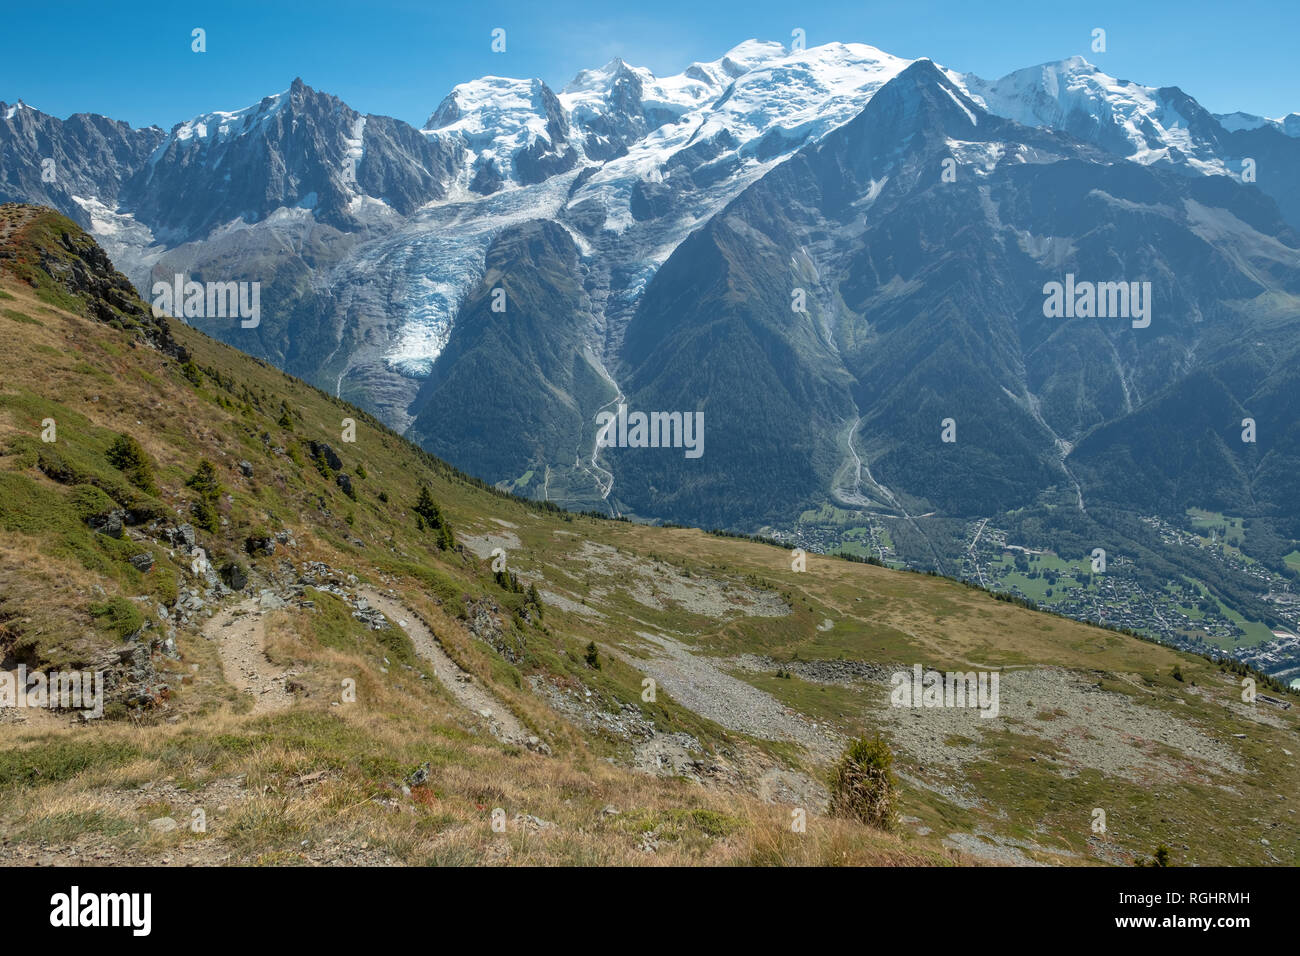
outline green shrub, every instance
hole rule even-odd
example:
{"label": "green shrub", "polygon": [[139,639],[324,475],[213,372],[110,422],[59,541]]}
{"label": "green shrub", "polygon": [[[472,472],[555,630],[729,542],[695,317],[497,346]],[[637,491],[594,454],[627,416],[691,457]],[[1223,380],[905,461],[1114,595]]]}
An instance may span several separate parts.
{"label": "green shrub", "polygon": [[830,811],[835,815],[855,818],[868,825],[883,830],[892,830],[895,822],[895,807],[897,779],[893,772],[893,753],[880,737],[870,740],[859,738],[853,740],[832,770],[829,782],[830,792]]}
{"label": "green shrub", "polygon": [[124,638],[139,631],[144,623],[144,616],[135,602],[121,596],[117,596],[105,602],[91,604],[89,608],[90,613],[107,630],[120,638]]}
{"label": "green shrub", "polygon": [[156,494],[151,462],[144,450],[134,438],[122,433],[114,441],[108,449],[107,456],[109,463],[123,473],[133,486],[151,494]]}
{"label": "green shrub", "polygon": [[69,496],[69,500],[78,517],[83,521],[111,512],[118,507],[117,503],[107,494],[98,487],[88,484],[79,484],[74,487]]}
{"label": "green shrub", "polygon": [[530,583],[526,596],[526,608],[531,607],[539,620],[544,616],[544,611],[541,597],[535,583]]}
{"label": "green shrub", "polygon": [[77,471],[64,457],[59,451],[47,445],[43,445],[37,452],[37,466],[41,472],[54,481],[65,484],[73,483],[81,477]]}

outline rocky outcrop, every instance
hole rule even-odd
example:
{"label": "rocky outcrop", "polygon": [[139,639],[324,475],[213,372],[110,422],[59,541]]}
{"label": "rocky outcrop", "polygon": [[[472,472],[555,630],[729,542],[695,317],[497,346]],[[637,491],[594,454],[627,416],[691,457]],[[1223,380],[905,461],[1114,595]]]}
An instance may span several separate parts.
{"label": "rocky outcrop", "polygon": [[498,605],[486,598],[472,599],[465,600],[464,617],[466,626],[474,636],[491,647],[506,660],[514,665],[522,662],[526,644],[524,637],[512,629],[507,631],[502,625],[500,615],[501,610]]}
{"label": "rocky outcrop", "polygon": [[342,461],[330,445],[322,441],[311,440],[308,444],[309,450],[313,459],[326,465],[332,470],[337,471],[343,467]]}
{"label": "rocky outcrop", "polygon": [[85,314],[98,321],[132,332],[138,340],[181,361],[188,361],[188,353],[174,341],[167,318],[154,315],[152,309],[141,300],[127,277],[116,270],[108,255],[96,241],[63,216],[37,206],[7,204],[0,207],[5,224],[6,240],[0,250],[0,266],[9,261],[24,279],[34,284],[39,280],[29,271],[32,265],[84,304]]}

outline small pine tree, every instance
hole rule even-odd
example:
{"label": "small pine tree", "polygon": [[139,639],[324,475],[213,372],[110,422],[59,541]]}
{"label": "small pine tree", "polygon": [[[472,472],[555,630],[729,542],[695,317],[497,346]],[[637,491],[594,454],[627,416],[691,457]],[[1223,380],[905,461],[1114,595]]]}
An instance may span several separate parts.
{"label": "small pine tree", "polygon": [[320,475],[327,480],[333,479],[334,475],[333,471],[325,457],[323,451],[319,445],[313,449],[311,459],[312,463]]}
{"label": "small pine tree", "polygon": [[434,500],[427,485],[421,484],[417,502],[413,509],[418,516],[422,517],[429,527],[438,528],[442,523],[442,515],[439,507]]}
{"label": "small pine tree", "polygon": [[455,541],[449,524],[444,517],[439,507],[433,498],[428,486],[422,484],[416,503],[413,509],[417,516],[417,528],[423,530],[427,527],[436,531],[436,544],[440,550],[452,550],[455,546]]}
{"label": "small pine tree", "polygon": [[186,486],[194,490],[203,498],[215,498],[219,496],[221,488],[215,468],[210,461],[202,459],[194,475],[186,481]]}
{"label": "small pine tree", "polygon": [[219,526],[217,503],[222,490],[215,468],[210,461],[204,459],[200,463],[194,475],[186,481],[186,485],[197,493],[198,499],[192,504],[191,508],[195,523],[199,527],[211,533],[215,533]]}
{"label": "small pine tree", "polygon": [[191,512],[194,523],[201,529],[211,533],[216,533],[219,529],[219,516],[216,508],[212,503],[205,500],[194,501],[191,507]]}
{"label": "small pine tree", "polygon": [[524,608],[526,612],[529,608],[539,621],[543,616],[544,612],[541,598],[535,583],[529,584],[525,594],[525,603]]}
{"label": "small pine tree", "polygon": [[1134,866],[1141,867],[1162,868],[1171,866],[1171,854],[1169,848],[1162,843],[1157,846],[1153,857],[1147,858],[1138,858],[1135,862]]}
{"label": "small pine tree", "polygon": [[584,657],[586,664],[593,669],[601,669],[598,649],[593,640],[587,646]]}

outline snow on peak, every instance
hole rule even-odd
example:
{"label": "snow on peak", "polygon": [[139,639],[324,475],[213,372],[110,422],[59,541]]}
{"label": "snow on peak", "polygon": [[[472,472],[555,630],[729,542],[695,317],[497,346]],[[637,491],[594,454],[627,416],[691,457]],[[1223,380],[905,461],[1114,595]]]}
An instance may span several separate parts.
{"label": "snow on peak", "polygon": [[682,76],[718,89],[724,88],[734,79],[763,64],[786,55],[786,48],[779,42],[750,39],[741,43],[716,60],[704,63],[694,62],[683,72]]}
{"label": "snow on peak", "polygon": [[[911,63],[864,44],[833,43],[792,52],[779,42],[749,39],[713,61],[693,63],[679,74],[662,77],[615,57],[599,68],[581,70],[556,96],[542,81],[489,76],[455,86],[424,125],[425,135],[455,138],[472,154],[463,177],[469,177],[489,158],[503,177],[502,186],[513,187],[511,158],[541,140],[557,155],[570,148],[589,163],[618,165],[609,175],[624,177],[632,167],[651,177],[672,154],[699,140],[719,135],[744,156],[757,149],[757,140],[773,132],[790,145],[824,132],[857,114],[873,92]],[[763,148],[766,156],[786,151],[778,141],[768,141]]]}
{"label": "snow on peak", "polygon": [[1018,70],[993,82],[968,73],[961,79],[969,94],[990,112],[1028,126],[1050,127],[1073,135],[1142,164],[1180,160],[1201,173],[1222,173],[1226,171],[1213,143],[1206,139],[1204,129],[1194,129],[1196,116],[1184,115],[1189,107],[1207,117],[1191,99],[1176,91],[1161,90],[1110,76],[1080,56]]}
{"label": "snow on peak", "polygon": [[617,117],[629,124],[643,123],[646,130],[678,117],[721,94],[725,85],[681,74],[660,78],[646,68],[630,66],[618,57],[599,69],[581,71],[563,90],[559,98],[575,126],[606,129],[610,124],[601,120]]}
{"label": "snow on peak", "polygon": [[0,108],[3,112],[3,120],[8,121],[13,119],[19,110],[27,110],[33,112],[40,112],[24,102],[20,97],[14,105],[10,106],[2,101],[0,101]]}
{"label": "snow on peak", "polygon": [[647,69],[630,66],[618,56],[598,70],[583,70],[563,90],[560,99],[577,120],[583,114],[590,116],[609,112],[609,100],[618,98],[620,84],[637,83],[641,103],[646,113],[679,116],[719,97],[735,79],[767,63],[784,56],[788,53],[780,43],[750,39],[738,45],[716,60],[704,63],[696,62],[680,73],[659,78]]}
{"label": "snow on peak", "polygon": [[783,44],[773,41],[762,41],[752,38],[739,44],[730,50],[716,63],[729,75],[734,78],[773,60],[786,56],[788,52]]}
{"label": "snow on peak", "polygon": [[619,57],[615,57],[601,67],[593,70],[581,70],[570,83],[563,88],[561,95],[593,92],[606,93],[620,79],[630,76],[636,76],[644,80],[653,80],[653,74],[643,68],[631,67]]}
{"label": "snow on peak", "polygon": [[[677,121],[663,124],[630,146],[626,153],[603,164],[574,197],[597,197],[608,212],[607,228],[618,231],[631,225],[630,198],[638,181],[660,182],[674,155],[698,144],[714,157],[709,162],[721,168],[734,164],[736,172],[722,179],[716,197],[698,196],[697,220],[708,215],[748,181],[795,148],[816,139],[858,115],[875,92],[912,63],[863,44],[833,43],[791,52],[776,43],[759,44],[755,41],[740,46],[713,64],[694,64],[677,77],[654,81],[660,87],[693,94],[695,102]],[[742,55],[756,66],[733,78],[726,78],[721,64]]]}
{"label": "snow on peak", "polygon": [[158,147],[158,151],[164,151],[171,142],[203,141],[209,143],[222,143],[252,131],[280,112],[290,100],[293,88],[265,97],[254,105],[235,111],[215,111],[203,114],[176,125],[167,139]]}
{"label": "snow on peak", "polygon": [[540,80],[511,78],[488,75],[475,80],[456,85],[425,124],[425,131],[452,129],[472,135],[478,135],[490,129],[492,121],[507,118],[510,113],[532,113],[536,111],[539,88],[544,85]]}
{"label": "snow on peak", "polygon": [[1272,127],[1289,136],[1300,138],[1300,113],[1292,113],[1284,117],[1273,119],[1237,111],[1227,114],[1215,114],[1215,117],[1225,129],[1231,132]]}
{"label": "snow on peak", "polygon": [[1105,74],[1081,56],[1075,56],[1061,61],[1042,64],[1018,70],[991,82],[969,73],[963,79],[968,91],[992,112],[1025,125],[1063,127],[1070,114],[1077,111],[1102,119],[1108,119],[1117,112],[1133,114],[1154,111],[1151,89],[1115,79]]}
{"label": "snow on peak", "polygon": [[[774,132],[791,141],[818,136],[847,121],[863,109],[872,95],[882,86],[913,62],[895,57],[868,45],[836,42],[766,58],[733,80],[725,96],[708,106],[694,139],[726,130],[741,142],[750,142]],[[764,53],[780,44],[764,44]]]}
{"label": "snow on peak", "polygon": [[1079,55],[1075,55],[1054,63],[1044,64],[1039,68],[1055,68],[1064,72],[1077,73],[1097,73],[1101,72],[1097,66],[1093,64],[1084,57]]}
{"label": "snow on peak", "polygon": [[1225,129],[1231,132],[1258,129],[1265,126],[1278,124],[1280,121],[1238,111],[1227,114],[1216,114],[1216,118]]}
{"label": "snow on peak", "polygon": [[485,76],[480,79],[456,85],[428,120],[422,132],[427,136],[456,140],[467,150],[470,160],[463,169],[465,177],[482,168],[482,162],[491,162],[503,177],[511,175],[514,154],[540,140],[548,144],[548,152],[559,148],[568,135],[568,120],[563,105],[542,80]]}

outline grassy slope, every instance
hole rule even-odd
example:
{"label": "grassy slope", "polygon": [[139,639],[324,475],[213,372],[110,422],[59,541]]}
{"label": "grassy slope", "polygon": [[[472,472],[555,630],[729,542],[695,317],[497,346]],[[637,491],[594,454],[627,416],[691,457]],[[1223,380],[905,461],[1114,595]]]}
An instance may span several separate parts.
{"label": "grassy slope", "polygon": [[[316,560],[397,589],[429,622],[448,651],[551,745],[556,756],[541,757],[482,735],[442,687],[382,662],[409,657],[410,648],[383,646],[325,598],[316,613],[291,608],[274,616],[268,653],[299,672],[306,691],[291,709],[258,717],[223,678],[212,642],[182,629],[172,697],[156,716],[79,727],[44,715],[0,725],[0,833],[18,856],[40,845],[202,861],[641,862],[644,833],[658,832],[660,862],[943,862],[939,836],[985,829],[1025,840],[1043,860],[1124,859],[1166,841],[1179,861],[1266,863],[1263,835],[1284,862],[1295,863],[1300,834],[1288,805],[1299,778],[1295,716],[1277,713],[1275,727],[1229,708],[1236,690],[1202,659],[1002,603],[952,582],[812,556],[807,574],[792,573],[786,552],[759,544],[555,513],[492,493],[428,458],[359,411],[177,323],[174,334],[205,373],[196,387],[173,359],[131,343],[129,333],[86,320],[62,294],[0,275],[0,321],[8,354],[0,392],[0,620],[6,640],[33,660],[67,663],[119,637],[90,607],[118,594],[170,603],[189,571],[156,548],[157,567],[143,576],[125,561],[138,548],[88,532],[74,505],[75,488],[51,480],[36,467],[42,418],[58,421],[58,449],[82,479],[119,499],[135,496],[103,458],[115,433],[131,433],[152,457],[159,491],[147,504],[183,516],[192,497],[183,484],[201,457],[213,461],[229,497],[220,507],[227,524],[201,541],[215,557],[234,555],[252,531],[291,529],[299,543],[293,561]],[[963,768],[960,800],[940,791],[952,774],[901,751],[905,813],[921,822],[899,838],[815,816],[803,836],[789,833],[788,809],[684,781],[638,775],[609,763],[629,758],[627,742],[570,724],[529,691],[530,674],[589,689],[606,710],[632,703],[663,731],[684,731],[718,752],[741,750],[797,770],[803,760],[792,748],[725,730],[660,694],[658,704],[640,704],[641,672],[609,654],[598,672],[581,661],[588,640],[639,654],[641,631],[667,633],[705,653],[857,659],[944,667],[1067,667],[1093,674],[1103,687],[1186,721],[1235,749],[1247,772],[1226,776],[1188,763],[1187,773],[1134,783],[1088,770],[1067,778],[1045,758],[1054,748],[1010,721],[985,734],[979,759]],[[541,624],[511,617],[523,599],[496,586],[487,564],[468,550],[441,552],[409,511],[425,481],[460,537],[506,535],[510,565],[576,605],[549,604]],[[734,672],[842,733],[890,732],[879,685],[833,686]],[[657,559],[700,581],[783,594],[793,611],[775,619],[689,609],[668,593],[646,598]],[[524,660],[513,665],[469,633],[464,597],[493,603]],[[306,440],[329,441],[354,479],[356,503],[311,465]],[[497,806],[555,821],[556,830],[492,834],[487,813]],[[151,834],[142,823],[164,813],[185,818],[196,805],[208,812],[209,833]],[[1090,812],[1109,808],[1108,852],[1089,856]],[[403,776],[428,760],[431,785],[406,798],[397,787]],[[344,676],[358,681],[358,704],[331,707]],[[583,557],[589,545],[619,548],[619,563]],[[274,573],[283,555],[249,560],[256,576]],[[357,420],[355,444],[339,441],[344,417]],[[43,215],[26,232],[71,227]],[[251,480],[237,470],[243,458],[255,467]],[[293,427],[279,426],[283,402]]]}

